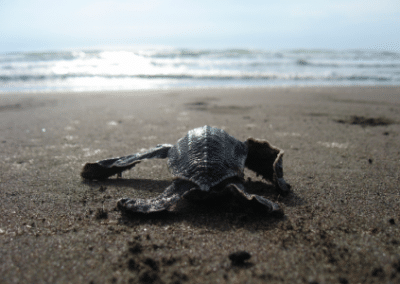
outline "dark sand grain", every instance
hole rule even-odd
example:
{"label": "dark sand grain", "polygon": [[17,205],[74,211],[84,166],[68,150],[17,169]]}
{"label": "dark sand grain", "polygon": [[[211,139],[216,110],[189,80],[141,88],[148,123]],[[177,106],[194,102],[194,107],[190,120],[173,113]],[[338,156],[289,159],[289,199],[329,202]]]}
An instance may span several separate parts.
{"label": "dark sand grain", "polygon": [[[302,283],[400,283],[400,178],[400,87],[314,87],[310,88],[276,88],[220,89],[103,93],[9,94],[0,96],[0,205],[0,283]],[[250,192],[261,194],[282,205],[285,217],[261,215],[249,209],[225,204],[193,204],[183,201],[171,212],[148,215],[126,215],[116,210],[116,201],[122,197],[150,197],[161,193],[172,181],[164,160],[145,161],[123,175],[123,179],[111,179],[100,182],[82,182],[79,173],[84,163],[137,152],[160,143],[174,143],[189,130],[206,124],[219,127],[242,141],[249,137],[264,138],[284,150],[284,176],[292,186],[292,193],[285,197],[279,196],[271,184],[265,183],[248,171],[246,185]],[[229,255],[239,251],[249,252],[251,259],[244,265],[232,265]],[[389,124],[353,123],[352,117],[363,118],[363,122],[385,121]]]}

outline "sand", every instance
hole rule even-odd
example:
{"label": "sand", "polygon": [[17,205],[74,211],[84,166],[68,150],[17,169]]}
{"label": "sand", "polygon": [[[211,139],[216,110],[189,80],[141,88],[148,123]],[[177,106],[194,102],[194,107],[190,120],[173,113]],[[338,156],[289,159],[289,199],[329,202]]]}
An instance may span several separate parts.
{"label": "sand", "polygon": [[[160,91],[89,93],[5,94],[0,95],[1,146],[0,175],[0,283],[317,283],[400,283],[400,179],[400,87],[300,87],[295,88],[202,89],[194,90],[181,89]],[[266,139],[286,152],[283,161],[285,178],[292,186],[292,192],[284,197],[277,194],[271,184],[246,171],[246,188],[250,192],[262,195],[276,202],[283,208],[284,216],[272,216],[222,202],[193,204],[184,200],[170,212],[147,215],[125,215],[116,209],[116,201],[122,197],[146,198],[160,194],[172,181],[164,159],[143,162],[123,175],[122,179],[111,178],[101,182],[84,182],[79,175],[84,163],[138,152],[161,143],[174,143],[189,130],[204,125],[216,126],[241,140],[253,137]],[[228,255],[243,250],[252,256],[242,263],[232,263]]]}

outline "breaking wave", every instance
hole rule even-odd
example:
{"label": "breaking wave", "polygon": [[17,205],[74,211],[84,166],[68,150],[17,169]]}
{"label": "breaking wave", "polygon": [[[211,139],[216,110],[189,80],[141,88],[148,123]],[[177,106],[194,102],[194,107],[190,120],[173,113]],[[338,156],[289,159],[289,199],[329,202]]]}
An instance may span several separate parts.
{"label": "breaking wave", "polygon": [[226,86],[234,84],[239,86],[324,84],[337,85],[378,84],[400,85],[400,53],[358,50],[339,51],[335,50],[283,50],[273,51],[242,49],[208,50],[198,49],[168,49],[155,48],[151,49],[113,50],[90,50],[16,53],[0,54],[0,92],[19,91],[35,91],[58,90],[72,91],[87,90],[117,90],[163,88],[186,86],[191,87],[210,85],[215,86]]}

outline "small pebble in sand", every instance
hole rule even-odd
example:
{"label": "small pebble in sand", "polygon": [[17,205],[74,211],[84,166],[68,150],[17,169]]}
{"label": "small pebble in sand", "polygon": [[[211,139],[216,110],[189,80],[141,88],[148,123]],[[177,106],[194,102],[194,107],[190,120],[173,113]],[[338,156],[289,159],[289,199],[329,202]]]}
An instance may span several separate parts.
{"label": "small pebble in sand", "polygon": [[102,208],[98,208],[95,215],[95,218],[99,220],[102,219],[106,219],[108,218],[108,214],[107,210],[105,210]]}
{"label": "small pebble in sand", "polygon": [[245,261],[251,258],[251,256],[248,252],[244,251],[238,251],[233,253],[232,252],[229,256],[230,261],[231,260],[233,265],[240,265],[244,264]]}

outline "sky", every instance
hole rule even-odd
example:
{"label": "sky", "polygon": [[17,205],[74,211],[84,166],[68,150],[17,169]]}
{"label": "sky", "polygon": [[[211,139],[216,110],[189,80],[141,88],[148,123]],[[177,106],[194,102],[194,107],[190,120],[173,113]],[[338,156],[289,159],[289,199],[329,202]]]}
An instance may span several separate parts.
{"label": "sky", "polygon": [[400,0],[334,0],[330,1],[318,0],[313,1],[283,0],[279,1],[255,0],[240,1],[234,0],[131,0],[127,1],[121,0],[101,1],[79,0],[58,1],[52,0],[0,0],[0,53],[24,51],[44,51],[66,49],[79,49],[154,46],[169,46],[179,48],[202,48],[215,49],[226,48],[285,49],[309,48],[314,49],[374,49],[400,52]]}

